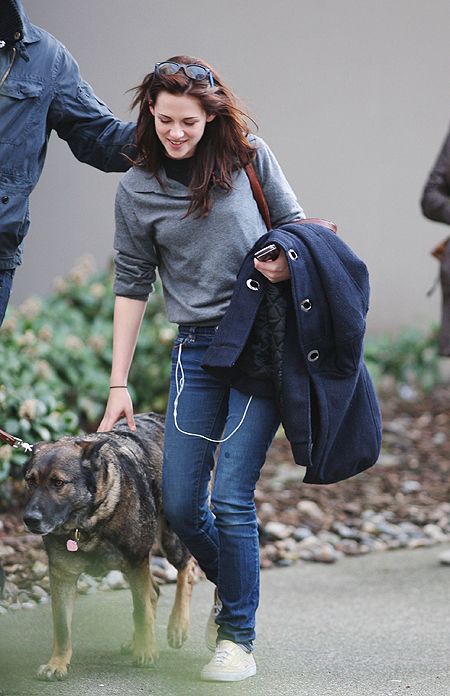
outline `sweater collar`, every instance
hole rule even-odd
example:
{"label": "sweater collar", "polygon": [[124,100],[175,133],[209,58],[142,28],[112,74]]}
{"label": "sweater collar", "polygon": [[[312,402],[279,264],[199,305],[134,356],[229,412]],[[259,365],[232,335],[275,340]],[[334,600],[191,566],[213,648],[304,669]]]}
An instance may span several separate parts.
{"label": "sweater collar", "polygon": [[158,173],[161,183],[159,183],[154,174],[140,167],[134,167],[125,175],[129,188],[136,193],[153,193],[181,198],[189,198],[190,196],[188,189],[178,181],[168,178],[166,172],[162,168]]}

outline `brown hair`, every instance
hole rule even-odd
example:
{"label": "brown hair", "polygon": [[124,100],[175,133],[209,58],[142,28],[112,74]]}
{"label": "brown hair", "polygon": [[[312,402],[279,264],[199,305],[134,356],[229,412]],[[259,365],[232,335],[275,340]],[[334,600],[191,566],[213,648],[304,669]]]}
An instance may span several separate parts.
{"label": "brown hair", "polygon": [[249,132],[247,122],[248,116],[238,105],[235,95],[222,81],[215,71],[204,61],[188,56],[176,56],[167,60],[181,64],[200,64],[210,69],[214,80],[214,87],[210,85],[209,80],[193,80],[187,77],[182,69],[173,75],[149,73],[140,85],[134,88],[135,94],[132,103],[132,108],[139,107],[136,136],[137,146],[137,156],[133,164],[147,169],[153,173],[161,183],[158,174],[163,162],[164,148],[156,133],[154,117],[150,112],[149,104],[155,105],[159,92],[164,91],[178,95],[187,95],[196,97],[208,115],[214,114],[215,118],[206,124],[204,133],[195,150],[195,162],[190,187],[191,201],[187,214],[197,213],[201,216],[207,216],[212,204],[210,194],[211,186],[217,186],[227,191],[231,191],[233,172],[244,167],[253,159],[255,151],[246,138]]}

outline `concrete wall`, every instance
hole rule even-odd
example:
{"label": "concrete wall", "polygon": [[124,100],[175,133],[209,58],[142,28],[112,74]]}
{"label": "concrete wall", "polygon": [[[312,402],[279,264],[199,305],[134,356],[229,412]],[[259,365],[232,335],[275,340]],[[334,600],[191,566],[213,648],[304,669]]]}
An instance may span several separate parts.
{"label": "concrete wall", "polygon": [[[127,3],[116,0],[26,0],[26,6],[33,21],[56,35],[78,59],[84,77],[119,116],[129,119],[127,89],[138,83],[157,61],[179,52],[197,55],[211,62],[241,97],[260,125],[260,133],[274,150],[308,215],[336,219],[341,235],[370,266],[373,299],[368,328],[372,333],[412,325],[426,326],[438,318],[439,296],[428,299],[424,296],[438,268],[428,251],[449,229],[423,219],[418,206],[422,187],[446,133],[450,113],[448,28],[450,24],[449,0],[369,0],[229,0],[225,2],[206,0],[131,0]],[[113,201],[118,175],[105,175],[75,161],[65,143],[52,136],[44,173],[32,198],[32,227],[25,248],[25,263],[16,275],[14,303],[33,293],[48,293],[55,275],[64,274],[81,254],[91,251],[102,267],[111,256],[113,229]]]}

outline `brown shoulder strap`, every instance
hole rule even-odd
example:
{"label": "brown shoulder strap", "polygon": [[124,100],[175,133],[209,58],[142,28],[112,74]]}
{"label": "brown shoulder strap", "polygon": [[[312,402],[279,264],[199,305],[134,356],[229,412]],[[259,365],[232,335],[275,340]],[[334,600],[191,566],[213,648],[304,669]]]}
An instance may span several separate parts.
{"label": "brown shoulder strap", "polygon": [[272,228],[270,217],[269,209],[265,198],[264,193],[255,170],[253,164],[249,163],[245,168],[249,180],[253,195],[256,201],[260,213],[268,230]]}
{"label": "brown shoulder strap", "polygon": [[[254,167],[252,163],[249,163],[245,168],[249,180],[253,195],[256,201],[260,213],[268,230],[272,229],[269,210],[265,196]],[[319,225],[325,227],[335,233],[337,232],[337,227],[335,223],[331,221],[319,218],[305,218],[303,219],[295,220],[294,223],[310,223]]]}
{"label": "brown shoulder strap", "polygon": [[447,244],[450,244],[450,237],[448,237],[440,242],[440,243],[431,250],[431,255],[435,257],[440,263],[443,259]]}

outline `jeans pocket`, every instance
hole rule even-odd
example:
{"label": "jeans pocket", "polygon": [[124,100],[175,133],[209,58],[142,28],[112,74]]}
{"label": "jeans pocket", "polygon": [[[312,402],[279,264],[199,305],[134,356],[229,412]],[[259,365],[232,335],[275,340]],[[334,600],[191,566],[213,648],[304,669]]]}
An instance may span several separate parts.
{"label": "jeans pocket", "polygon": [[216,327],[195,327],[197,326],[187,327],[184,326],[179,328],[178,334],[174,341],[175,348],[181,344],[194,344],[199,346],[208,345],[212,340],[216,332]]}
{"label": "jeans pocket", "polygon": [[175,339],[173,343],[173,348],[178,348],[179,346],[184,344],[188,342],[194,342],[192,341],[194,340],[189,338],[189,334],[185,333],[181,334],[179,334]]}

